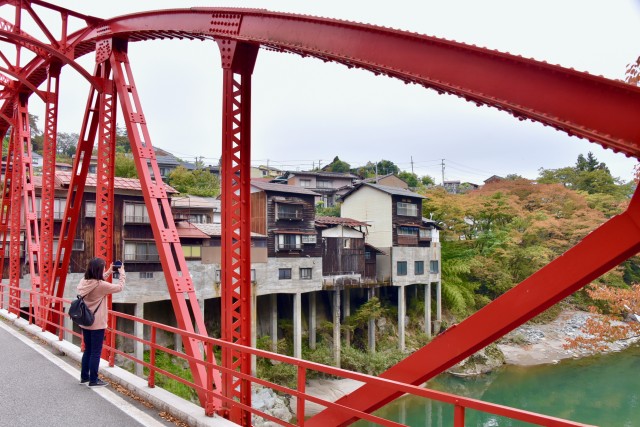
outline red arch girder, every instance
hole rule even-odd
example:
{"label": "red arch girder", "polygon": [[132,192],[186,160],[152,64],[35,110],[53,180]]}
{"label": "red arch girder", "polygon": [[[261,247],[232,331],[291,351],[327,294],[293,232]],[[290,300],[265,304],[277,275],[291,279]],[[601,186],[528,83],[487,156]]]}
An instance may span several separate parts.
{"label": "red arch girder", "polygon": [[338,20],[249,9],[211,8],[194,8],[144,12],[95,22],[71,36],[73,51],[67,50],[66,54],[75,58],[93,51],[97,40],[114,36],[125,37],[132,41],[171,38],[209,39],[222,38],[257,44],[277,50],[297,53],[364,69],[462,97],[469,101],[501,109],[521,119],[527,118],[597,143],[630,156],[640,157],[640,124],[632,112],[640,106],[640,89],[631,85],[517,56],[419,34]]}
{"label": "red arch girder", "polygon": [[216,8],[146,12],[110,19],[86,35],[85,42],[107,36],[126,35],[133,41],[159,38],[206,37],[224,38],[258,44],[278,50],[297,53],[364,69],[462,97],[469,101],[497,108],[518,117],[533,120],[635,157],[640,157],[640,122],[634,112],[640,108],[640,89],[624,83],[509,54],[414,33],[336,20],[265,11]]}

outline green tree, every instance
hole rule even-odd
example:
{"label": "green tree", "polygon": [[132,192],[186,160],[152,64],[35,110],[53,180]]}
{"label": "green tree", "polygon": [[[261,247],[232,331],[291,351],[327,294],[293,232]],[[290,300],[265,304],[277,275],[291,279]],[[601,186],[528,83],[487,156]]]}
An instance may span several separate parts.
{"label": "green tree", "polygon": [[351,167],[348,163],[341,160],[340,160],[338,156],[336,156],[331,163],[327,166],[326,171],[333,172],[347,173],[350,172]]}
{"label": "green tree", "polygon": [[79,135],[75,133],[71,133],[59,132],[57,136],[57,153],[61,156],[67,158],[72,158],[76,153],[76,149],[79,138]]}
{"label": "green tree", "polygon": [[431,186],[435,185],[435,181],[434,178],[428,175],[425,175],[420,178],[422,185],[427,186]]}
{"label": "green tree", "polygon": [[386,175],[391,174],[398,175],[400,171],[397,165],[395,165],[392,161],[386,160],[380,160],[377,164],[377,169],[378,175]]}
{"label": "green tree", "polygon": [[179,166],[169,174],[168,184],[181,193],[206,197],[212,197],[218,195],[220,191],[219,181],[216,175],[202,169],[191,171],[182,166]]}
{"label": "green tree", "polygon": [[419,183],[418,176],[414,173],[409,172],[405,171],[401,171],[397,176],[401,179],[406,182],[409,187],[414,188],[418,187]]}
{"label": "green tree", "polygon": [[116,177],[131,178],[137,178],[138,176],[137,170],[135,164],[135,160],[131,156],[121,152],[116,152],[114,173]]}
{"label": "green tree", "polygon": [[126,128],[121,127],[116,125],[116,153],[131,153],[131,147]]}

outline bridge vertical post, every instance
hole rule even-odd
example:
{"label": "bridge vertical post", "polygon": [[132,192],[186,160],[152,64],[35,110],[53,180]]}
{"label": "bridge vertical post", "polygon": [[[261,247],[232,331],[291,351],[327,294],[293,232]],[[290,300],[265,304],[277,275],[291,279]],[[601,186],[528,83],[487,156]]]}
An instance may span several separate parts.
{"label": "bridge vertical post", "polygon": [[42,326],[50,331],[55,332],[55,326],[46,323],[49,316],[48,309],[50,304],[51,288],[51,281],[53,274],[53,246],[54,224],[55,182],[55,161],[57,146],[57,129],[58,107],[59,79],[62,64],[58,61],[52,61],[47,68],[47,84],[43,146],[42,186],[41,190],[40,255],[39,259],[41,278],[41,300],[40,305],[41,311],[40,318],[42,322]]}
{"label": "bridge vertical post", "polygon": [[5,285],[3,281],[6,256],[4,255],[10,252],[7,248],[7,241],[10,219],[12,192],[13,159],[14,155],[14,147],[13,128],[10,139],[6,158],[4,180],[2,188],[2,201],[0,207],[0,295],[0,309],[4,308],[5,302]]}
{"label": "bridge vertical post", "polygon": [[[111,67],[107,57],[99,52],[96,55],[96,62],[100,61],[99,66],[100,72],[99,77],[102,83],[102,90],[99,95],[98,130],[97,152],[95,236],[94,256],[104,259],[108,267],[113,260],[114,175],[115,169],[116,118],[117,98],[113,81],[110,77]],[[112,342],[112,332],[107,328],[105,340],[108,344]],[[108,309],[112,310],[112,295],[108,295],[106,301]],[[112,352],[104,347],[102,357],[108,359]],[[109,316],[110,321],[115,321],[115,317]],[[115,328],[116,324],[110,324],[110,328]],[[111,281],[113,277],[108,277],[106,281]]]}
{"label": "bridge vertical post", "polygon": [[[127,40],[113,39],[109,57],[118,98],[125,122],[137,170],[157,249],[178,325],[181,330],[193,334],[207,335],[204,318],[198,302],[193,282],[189,272],[174,221],[165,184],[163,183],[143,111],[132,73],[127,52]],[[218,392],[221,388],[219,371],[214,371],[213,384],[207,383],[207,373],[204,365],[200,361],[204,360],[202,342],[195,338],[184,335],[183,340],[184,350],[191,359],[189,362],[195,383],[199,386],[197,392],[202,408],[221,408],[220,399],[214,398],[213,405],[207,399],[208,391],[214,387]]]}
{"label": "bridge vertical post", "polygon": [[[251,346],[251,266],[250,253],[251,249],[250,230],[250,192],[251,78],[258,52],[258,46],[225,39],[217,39],[221,55],[223,72],[223,103],[221,185],[222,231],[222,258],[221,263],[222,315],[221,324],[222,340],[247,346]],[[239,400],[241,404],[251,406],[251,386],[250,381],[239,379],[231,374],[223,374],[223,391],[224,395],[235,400]],[[251,375],[251,359],[249,355],[235,350],[223,349],[223,367]],[[229,419],[243,426],[251,426],[251,413],[233,406]]]}
{"label": "bridge vertical post", "polygon": [[19,147],[20,139],[20,134],[16,125],[18,113],[18,109],[16,105],[14,108],[14,124],[11,135],[11,144],[13,149],[11,153],[12,172],[10,196],[10,212],[9,227],[10,231],[9,264],[9,312],[18,315],[20,314],[20,293],[19,288],[20,284],[21,262],[21,233],[20,229],[21,221],[21,211],[22,205],[21,201],[22,185],[22,151]]}

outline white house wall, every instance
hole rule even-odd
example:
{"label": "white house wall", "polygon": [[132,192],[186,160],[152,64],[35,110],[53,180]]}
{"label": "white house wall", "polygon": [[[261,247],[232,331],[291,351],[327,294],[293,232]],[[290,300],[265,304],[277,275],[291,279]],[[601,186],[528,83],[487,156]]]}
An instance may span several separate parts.
{"label": "white house wall", "polygon": [[322,235],[323,238],[356,238],[363,239],[363,233],[352,228],[348,227],[343,227],[342,225],[338,225],[338,226],[323,230]]}
{"label": "white house wall", "polygon": [[378,248],[392,247],[392,209],[391,196],[388,194],[368,186],[361,186],[359,190],[349,195],[341,206],[341,217],[350,218],[369,223],[367,239],[366,242]]}

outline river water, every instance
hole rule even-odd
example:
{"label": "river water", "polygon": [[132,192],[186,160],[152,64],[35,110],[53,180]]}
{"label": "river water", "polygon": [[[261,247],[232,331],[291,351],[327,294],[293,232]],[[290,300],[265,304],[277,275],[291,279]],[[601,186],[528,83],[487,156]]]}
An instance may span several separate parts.
{"label": "river water", "polygon": [[[438,377],[428,383],[427,387],[468,397],[561,418],[604,427],[640,427],[640,344],[621,352],[575,360],[566,360],[554,365],[545,365],[530,367],[506,366],[492,373],[476,378],[459,378],[446,374]],[[378,416],[410,426],[448,427],[453,425],[453,406],[410,396],[406,396],[376,412]],[[465,426],[491,427],[532,426],[530,424],[483,413],[467,410]],[[355,423],[359,427],[374,425],[366,422]]]}

